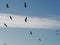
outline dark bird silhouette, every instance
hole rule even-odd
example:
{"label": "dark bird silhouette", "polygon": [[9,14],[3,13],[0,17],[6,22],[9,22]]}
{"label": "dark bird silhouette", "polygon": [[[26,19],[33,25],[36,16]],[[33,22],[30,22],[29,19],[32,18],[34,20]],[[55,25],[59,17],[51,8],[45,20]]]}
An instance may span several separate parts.
{"label": "dark bird silhouette", "polygon": [[30,31],[30,35],[32,35],[32,31]]}
{"label": "dark bird silhouette", "polygon": [[25,9],[27,6],[25,1],[24,4]]}
{"label": "dark bird silhouette", "polygon": [[3,24],[7,27],[6,23]]}
{"label": "dark bird silhouette", "polygon": [[42,41],[40,38],[37,40]]}
{"label": "dark bird silhouette", "polygon": [[6,4],[6,7],[9,8],[9,6],[10,5]]}
{"label": "dark bird silhouette", "polygon": [[7,45],[5,42],[4,45]]}
{"label": "dark bird silhouette", "polygon": [[27,16],[25,19],[25,22],[27,22]]}
{"label": "dark bird silhouette", "polygon": [[56,32],[60,32],[60,29],[59,29],[57,30],[56,31]]}
{"label": "dark bird silhouette", "polygon": [[59,33],[56,33],[56,35],[59,35]]}
{"label": "dark bird silhouette", "polygon": [[13,19],[11,18],[13,17],[9,16],[11,20]]}
{"label": "dark bird silhouette", "polygon": [[58,30],[55,31],[58,32]]}

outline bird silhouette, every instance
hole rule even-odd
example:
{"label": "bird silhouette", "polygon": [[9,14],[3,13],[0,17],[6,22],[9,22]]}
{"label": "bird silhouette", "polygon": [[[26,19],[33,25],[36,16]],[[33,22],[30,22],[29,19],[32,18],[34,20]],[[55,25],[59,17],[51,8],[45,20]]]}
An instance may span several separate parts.
{"label": "bird silhouette", "polygon": [[9,8],[9,6],[10,5],[6,4],[6,7]]}
{"label": "bird silhouette", "polygon": [[58,30],[55,31],[58,32]]}
{"label": "bird silhouette", "polygon": [[3,24],[7,27],[6,23]]}
{"label": "bird silhouette", "polygon": [[11,18],[13,17],[9,16],[11,20],[13,19]]}
{"label": "bird silhouette", "polygon": [[30,31],[30,35],[32,35],[32,31]]}
{"label": "bird silhouette", "polygon": [[25,9],[27,6],[25,1],[24,4]]}
{"label": "bird silhouette", "polygon": [[40,38],[37,40],[42,41]]}
{"label": "bird silhouette", "polygon": [[56,35],[59,35],[59,33],[56,33]]}
{"label": "bird silhouette", "polygon": [[5,42],[4,45],[7,45]]}
{"label": "bird silhouette", "polygon": [[25,22],[27,22],[27,16],[25,19]]}

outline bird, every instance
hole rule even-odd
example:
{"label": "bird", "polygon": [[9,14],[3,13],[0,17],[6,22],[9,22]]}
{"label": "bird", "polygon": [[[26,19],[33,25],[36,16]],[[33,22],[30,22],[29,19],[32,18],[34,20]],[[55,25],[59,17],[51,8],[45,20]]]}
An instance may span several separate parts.
{"label": "bird", "polygon": [[42,41],[40,38],[37,40]]}
{"label": "bird", "polygon": [[25,19],[25,22],[27,22],[27,16]]}
{"label": "bird", "polygon": [[59,33],[56,33],[56,35],[59,35]]}
{"label": "bird", "polygon": [[7,24],[5,23],[4,24],[7,28]]}
{"label": "bird", "polygon": [[13,17],[9,16],[11,20],[13,19],[11,18]]}
{"label": "bird", "polygon": [[55,31],[58,32],[58,30]]}
{"label": "bird", "polygon": [[4,45],[7,45],[5,42]]}
{"label": "bird", "polygon": [[9,8],[9,6],[10,5],[6,4],[6,7]]}
{"label": "bird", "polygon": [[32,35],[32,31],[30,31],[30,35]]}
{"label": "bird", "polygon": [[27,6],[25,1],[24,4],[25,9]]}

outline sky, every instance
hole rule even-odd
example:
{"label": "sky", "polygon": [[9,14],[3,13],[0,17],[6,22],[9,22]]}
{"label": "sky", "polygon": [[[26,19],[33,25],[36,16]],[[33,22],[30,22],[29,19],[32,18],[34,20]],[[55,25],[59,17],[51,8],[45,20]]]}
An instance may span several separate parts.
{"label": "sky", "polygon": [[[60,45],[60,0],[0,0],[0,45],[4,45],[5,42],[7,45]],[[24,2],[28,3],[27,4],[27,8],[24,8]],[[24,21],[25,17],[27,17],[27,22]],[[10,5],[9,6],[9,8],[6,7],[6,4]],[[7,27],[4,26],[4,23],[8,24],[7,25]],[[12,16],[12,20],[8,17],[11,16]],[[31,36],[30,31],[32,31],[32,35]],[[42,41],[39,40],[40,38],[41,40]],[[57,30],[59,31],[56,31]]]}

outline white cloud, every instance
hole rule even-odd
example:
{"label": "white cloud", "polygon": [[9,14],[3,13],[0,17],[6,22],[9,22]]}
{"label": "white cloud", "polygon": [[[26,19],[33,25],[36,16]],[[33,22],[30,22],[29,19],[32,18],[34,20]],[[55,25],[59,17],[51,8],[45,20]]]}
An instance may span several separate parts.
{"label": "white cloud", "polygon": [[[18,27],[22,28],[20,27],[25,28],[37,28],[41,29],[39,28],[46,29],[55,29],[60,28],[60,21],[54,20],[47,18],[43,18],[35,17],[31,17],[27,16],[28,18],[28,22],[26,24],[24,20],[26,16],[19,15],[7,14],[0,14],[0,27],[5,27],[3,23],[6,23],[8,27]],[[10,20],[9,16],[12,16],[13,20]]]}

